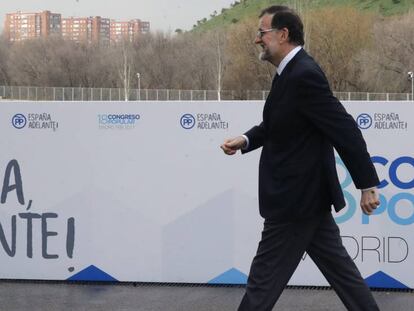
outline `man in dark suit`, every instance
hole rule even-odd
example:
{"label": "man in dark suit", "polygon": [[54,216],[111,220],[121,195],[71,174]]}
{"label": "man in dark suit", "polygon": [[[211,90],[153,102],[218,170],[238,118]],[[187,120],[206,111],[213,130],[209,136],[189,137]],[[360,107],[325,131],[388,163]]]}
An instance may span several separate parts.
{"label": "man in dark suit", "polygon": [[263,48],[259,58],[270,62],[277,67],[271,90],[264,107],[262,122],[241,136],[226,140],[221,147],[226,154],[233,155],[240,149],[243,153],[262,147],[259,169],[259,207],[261,216],[265,219],[262,237],[250,271],[245,294],[238,310],[262,311],[271,310],[291,277],[305,251],[313,260],[349,310],[379,310],[377,304],[354,263],[343,246],[338,228],[331,214],[331,206],[340,211],[345,205],[336,170],[334,152],[334,146],[350,173],[357,188],[361,189],[361,208],[364,213],[369,214],[379,205],[379,195],[376,187],[379,181],[361,133],[353,119],[331,92],[327,79],[319,66],[303,49],[304,42],[303,25],[298,15],[292,10],[283,6],[271,6],[263,11],[260,17],[259,29],[255,42]]}

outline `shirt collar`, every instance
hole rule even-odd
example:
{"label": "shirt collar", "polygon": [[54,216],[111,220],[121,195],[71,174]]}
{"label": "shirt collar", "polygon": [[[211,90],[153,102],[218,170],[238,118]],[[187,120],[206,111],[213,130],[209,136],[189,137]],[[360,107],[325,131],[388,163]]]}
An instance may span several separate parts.
{"label": "shirt collar", "polygon": [[288,53],[282,60],[277,68],[277,74],[280,76],[287,65],[302,48],[301,46],[297,46]]}

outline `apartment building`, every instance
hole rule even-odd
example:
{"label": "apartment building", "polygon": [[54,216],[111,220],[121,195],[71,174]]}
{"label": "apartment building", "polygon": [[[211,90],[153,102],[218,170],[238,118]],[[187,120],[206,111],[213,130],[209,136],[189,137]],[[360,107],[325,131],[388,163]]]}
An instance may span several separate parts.
{"label": "apartment building", "polygon": [[64,18],[62,20],[62,38],[70,40],[77,42],[95,43],[104,44],[110,44],[110,19],[97,16],[95,17],[86,17],[74,18],[76,17]]}
{"label": "apartment building", "polygon": [[127,21],[119,21],[111,20],[110,29],[110,34],[111,42],[114,43],[121,42],[122,40],[133,41],[135,40],[142,34],[148,33],[150,30],[150,23],[142,21],[138,19]]}
{"label": "apartment building", "polygon": [[135,19],[128,21],[118,21],[112,20],[98,16],[92,17],[76,17],[62,18],[60,14],[52,13],[49,11],[44,11],[40,13],[25,13],[19,12],[6,14],[5,25],[4,30],[5,36],[10,42],[14,42],[42,37],[47,37],[54,34],[61,36],[66,39],[79,42],[106,44],[121,42],[123,40],[134,41],[142,34],[150,32],[150,23],[139,19]]}
{"label": "apartment building", "polygon": [[94,42],[98,42],[102,44],[109,45],[110,43],[110,19],[108,18],[96,17],[93,20],[92,25],[92,29],[95,30],[92,34],[92,41]]}
{"label": "apartment building", "polygon": [[33,39],[41,37],[47,37],[53,35],[61,35],[61,14],[53,13],[49,11],[44,11],[40,13],[25,13],[19,12],[6,14],[4,29],[4,33],[7,39],[11,42],[16,42],[29,39]]}

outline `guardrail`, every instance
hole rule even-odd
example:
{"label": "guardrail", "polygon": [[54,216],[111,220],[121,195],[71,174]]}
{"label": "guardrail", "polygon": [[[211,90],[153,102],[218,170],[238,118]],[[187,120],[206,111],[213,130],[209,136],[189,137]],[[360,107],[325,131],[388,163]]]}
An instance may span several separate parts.
{"label": "guardrail", "polygon": [[[196,101],[239,100],[265,100],[270,91],[262,91],[248,90],[238,91],[224,90],[220,92],[220,98],[217,90],[186,90],[164,89],[130,89],[125,96],[125,90],[118,88],[94,88],[52,87],[7,86],[0,86],[0,98],[10,100],[47,101],[125,101],[126,96],[128,101],[145,101],[149,100],[154,101]],[[378,93],[356,92],[334,92],[334,94],[339,100],[358,101],[412,101],[412,95],[409,93]]]}

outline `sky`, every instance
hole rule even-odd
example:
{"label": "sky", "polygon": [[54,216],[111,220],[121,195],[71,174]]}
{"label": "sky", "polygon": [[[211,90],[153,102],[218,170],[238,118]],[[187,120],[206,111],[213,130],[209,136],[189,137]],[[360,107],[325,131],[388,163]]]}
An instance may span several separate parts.
{"label": "sky", "polygon": [[197,21],[207,17],[215,11],[220,12],[222,8],[228,8],[234,0],[116,0],[112,1],[104,0],[2,0],[0,4],[0,29],[4,29],[4,24],[5,14],[18,11],[25,12],[36,12],[46,10],[56,13],[61,13],[63,17],[77,16],[75,17],[100,16],[118,20],[128,20],[137,18],[151,23],[151,31],[159,30],[168,32],[169,31],[173,32],[177,29],[190,30]]}

